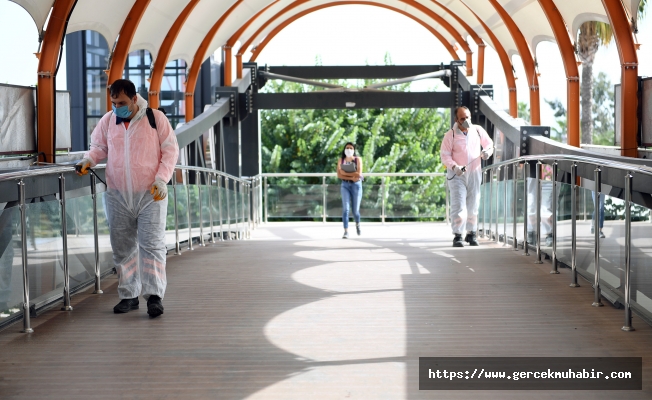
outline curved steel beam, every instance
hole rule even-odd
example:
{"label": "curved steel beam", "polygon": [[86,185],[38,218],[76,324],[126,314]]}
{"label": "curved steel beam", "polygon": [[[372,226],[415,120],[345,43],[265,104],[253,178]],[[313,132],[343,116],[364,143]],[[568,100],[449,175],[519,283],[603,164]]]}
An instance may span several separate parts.
{"label": "curved steel beam", "polygon": [[[468,44],[457,31],[448,22],[428,8],[413,0],[398,0],[409,5],[427,15],[437,22],[453,36],[460,44],[467,54],[467,74],[472,74],[472,52]],[[237,67],[238,72],[242,70],[241,60],[244,53],[255,39],[267,26],[298,5],[305,3],[305,0],[298,0],[275,15],[263,24],[241,47],[236,57],[239,63]],[[413,19],[418,20],[409,13],[390,6],[379,3],[351,1],[339,1],[341,2],[328,3],[316,6],[314,11],[328,7],[331,4],[341,5],[360,4],[376,6],[390,9],[401,13]],[[442,43],[446,43],[440,33],[435,34]],[[458,58],[457,54],[453,51],[452,55],[454,60]],[[280,29],[286,28],[287,24],[279,24]],[[428,28],[432,33],[436,32],[433,28]],[[290,17],[290,22],[298,19]],[[297,14],[302,16],[307,14],[302,13]],[[273,33],[274,37],[278,32]]]}
{"label": "curved steel beam", "polygon": [[[472,38],[478,47],[478,71],[476,79],[476,84],[483,84],[484,76],[484,53],[486,45],[480,37],[463,19],[453,12],[447,7],[442,4],[437,0],[431,0],[431,2],[435,4],[452,16],[464,29]],[[470,69],[469,75],[473,75],[474,70],[467,65],[467,73]]]}
{"label": "curved steel beam", "polygon": [[557,8],[552,0],[538,0],[539,3],[552,29],[561,54],[564,65],[567,81],[567,127],[568,131],[567,142],[570,146],[580,147],[580,82],[578,66],[574,47],[566,27],[567,26],[560,12]]}
{"label": "curved steel beam", "polygon": [[[223,86],[231,86],[233,82],[232,73],[233,60],[232,53],[232,49],[246,29],[271,7],[276,4],[280,0],[275,0],[258,12],[252,17],[234,33],[223,47],[224,55],[223,59],[224,65],[224,79]],[[302,0],[302,2],[309,1],[307,0]]]}
{"label": "curved steel beam", "polygon": [[125,65],[129,52],[130,47],[137,28],[151,0],[136,0],[125,20],[120,31],[113,53],[110,58],[110,63],[106,72],[108,77],[107,80],[107,89],[106,93],[107,99],[107,111],[111,111],[110,90],[110,84],[116,80],[122,78]]}
{"label": "curved steel beam", "polygon": [[[453,59],[457,59],[458,56],[454,48],[439,32],[423,21],[405,11],[389,6],[384,4],[366,1],[354,1],[348,0],[324,4],[308,9],[296,14],[284,21],[273,29],[252,51],[252,56],[250,61],[254,62],[262,51],[274,37],[286,27],[296,20],[306,15],[322,9],[336,6],[356,4],[354,5],[366,5],[375,6],[391,10],[406,16],[412,19],[421,25],[435,36],[445,47]],[[250,41],[256,37],[253,35]]]}
{"label": "curved steel beam", "polygon": [[159,94],[166,64],[174,43],[180,31],[191,12],[200,0],[190,0],[181,12],[173,24],[160,47],[155,60],[151,75],[148,100],[150,108],[158,108],[160,104]]}
{"label": "curved steel beam", "polygon": [[208,48],[215,36],[217,32],[230,15],[244,0],[237,0],[220,18],[211,28],[202,41],[195,54],[189,69],[186,81],[186,91],[185,96],[186,102],[186,110],[185,117],[186,123],[194,118],[194,107],[189,107],[187,102],[194,102],[194,93],[201,66],[204,61]]}
{"label": "curved steel beam", "polygon": [[510,33],[514,41],[522,60],[529,86],[530,102],[530,123],[533,125],[540,125],[540,95],[536,67],[532,53],[522,33],[507,11],[503,8],[497,0],[488,0],[502,19]]}
{"label": "curved steel beam", "polygon": [[601,0],[609,18],[618,49],[621,65],[621,113],[620,117],[621,137],[621,156],[638,157],[638,117],[637,113],[638,103],[638,61],[635,42],[632,33],[632,28],[624,6],[620,0]]}
{"label": "curved steel beam", "polygon": [[509,57],[504,48],[498,39],[484,22],[469,6],[463,3],[480,23],[492,42],[501,62],[504,71],[509,93],[509,113],[513,118],[517,118],[518,114],[517,97],[516,86],[513,67],[509,58]]}
{"label": "curved steel beam", "polygon": [[76,0],[58,0],[54,3],[42,43],[41,50],[37,55],[39,59],[37,72],[38,78],[38,84],[36,93],[37,117],[37,151],[45,154],[45,162],[54,163],[56,150],[55,121],[55,89],[56,71],[60,53],[62,41],[65,32],[67,20],[74,7]]}

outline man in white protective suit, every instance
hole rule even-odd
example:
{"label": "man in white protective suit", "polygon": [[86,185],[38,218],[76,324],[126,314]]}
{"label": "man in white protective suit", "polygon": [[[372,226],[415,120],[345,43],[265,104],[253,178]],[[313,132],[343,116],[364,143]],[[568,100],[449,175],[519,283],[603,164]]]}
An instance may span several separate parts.
{"label": "man in white protective suit", "polygon": [[130,80],[120,79],[112,83],[110,92],[113,110],[103,116],[92,133],[90,149],[77,165],[78,175],[87,174],[91,168],[106,158],[106,184],[105,203],[114,263],[119,277],[118,293],[121,300],[114,308],[114,313],[125,313],[139,308],[138,296],[142,294],[147,303],[147,312],[152,319],[164,313],[162,302],[166,287],[166,259],[165,232],[167,209],[167,183],[171,178],[178,159],[179,149],[175,134],[167,118],[162,112],[148,108],[147,101],[137,94],[134,84]]}
{"label": "man in white protective suit", "polygon": [[[454,235],[453,247],[464,247],[464,240],[472,246],[479,246],[476,236],[482,175],[480,158],[487,160],[493,153],[493,141],[482,127],[471,124],[471,114],[468,108],[462,106],[455,110],[456,120],[451,130],[446,133],[442,142],[440,153],[442,162],[448,169],[447,177],[450,194],[450,210],[452,231]],[[466,229],[467,233],[463,241],[462,235]]]}

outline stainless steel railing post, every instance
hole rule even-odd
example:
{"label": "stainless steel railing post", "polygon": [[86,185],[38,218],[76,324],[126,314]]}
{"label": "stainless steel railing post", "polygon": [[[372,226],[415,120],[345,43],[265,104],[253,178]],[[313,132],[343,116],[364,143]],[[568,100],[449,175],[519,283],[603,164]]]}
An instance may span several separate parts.
{"label": "stainless steel railing post", "polygon": [[594,171],[595,183],[594,215],[593,221],[594,225],[594,262],[595,266],[594,283],[594,301],[591,306],[598,307],[602,307],[600,287],[600,245],[599,236],[600,232],[599,221],[599,205],[600,201],[599,200],[601,193],[601,170],[598,166]]}
{"label": "stainless steel railing post", "polygon": [[327,192],[326,177],[322,175],[322,202],[323,200],[322,206],[323,204],[322,213],[322,221],[325,225],[327,217],[326,211],[327,197]]}
{"label": "stainless steel railing post", "polygon": [[[500,179],[501,167],[496,168],[495,197],[495,202],[496,206],[495,215],[495,226],[494,224],[495,230],[494,229],[495,234],[495,243],[499,243],[499,232],[498,228],[499,214],[499,193],[498,180]],[[492,178],[492,182],[493,184],[493,180]]]}
{"label": "stainless steel railing post", "polygon": [[535,264],[542,264],[541,244],[541,217],[542,195],[542,170],[543,164],[539,161],[536,165],[536,189],[537,193],[536,204],[536,247],[536,257]]}
{"label": "stainless steel railing post", "polygon": [[529,256],[528,231],[528,178],[530,174],[530,164],[526,161],[524,164],[524,184],[523,199],[524,221],[523,228],[524,238],[523,242],[524,254],[525,256]]}
{"label": "stainless steel railing post", "polygon": [[189,170],[185,170],[186,179],[185,183],[187,190],[187,207],[188,229],[188,250],[194,250],[193,246],[192,225],[191,202],[191,194],[190,196],[191,186],[189,180],[190,175]]}
{"label": "stainless steel railing post", "polygon": [[577,210],[578,206],[577,202],[578,198],[577,193],[579,189],[576,185],[577,177],[577,164],[573,161],[571,168],[571,282],[570,287],[579,287],[577,276],[577,239],[576,235],[577,231]]}
{"label": "stainless steel railing post", "polygon": [[517,190],[518,184],[517,186],[518,180],[518,163],[514,163],[513,166],[513,206],[512,204],[513,210],[513,227],[512,225],[513,240],[512,247],[514,251],[518,251],[517,232],[517,222],[518,218],[517,207],[518,195]]}
{"label": "stainless steel railing post", "polygon": [[216,174],[216,180],[218,188],[218,205],[219,223],[220,227],[219,240],[222,241],[224,240],[223,217],[222,204],[222,191],[223,193],[222,184],[222,176],[218,174]]}
{"label": "stainless steel railing post", "polygon": [[625,288],[624,292],[625,298],[625,316],[625,324],[621,329],[624,331],[633,331],[635,330],[632,325],[631,302],[631,198],[632,176],[630,172],[628,171],[625,177],[625,257]]}
{"label": "stainless steel railing post", "polygon": [[101,289],[100,265],[99,256],[99,237],[98,226],[97,203],[97,197],[96,176],[93,174],[90,175],[91,185],[92,211],[93,211],[93,225],[94,247],[94,259],[95,263],[94,267],[95,281],[94,294],[102,294],[103,292]]}
{"label": "stainless steel railing post", "polygon": [[386,218],[386,185],[385,181],[386,177],[381,177],[381,183],[380,194],[382,198],[381,199],[381,220],[382,224],[385,224]]}
{"label": "stainless steel railing post", "polygon": [[206,246],[204,238],[203,225],[204,224],[203,217],[203,208],[202,193],[201,176],[199,172],[195,170],[195,176],[196,182],[198,189],[198,196],[199,218],[199,228],[200,232],[199,245],[203,247]]}
{"label": "stainless steel railing post", "polygon": [[[481,237],[487,237],[486,224],[487,210],[486,203],[486,199],[482,197],[481,203],[482,201],[482,233]],[[484,183],[480,186],[484,189],[480,189],[485,193],[487,192],[487,185],[488,179],[485,177],[488,175],[488,171],[482,171],[482,180]],[[446,184],[448,188],[448,178]],[[447,208],[448,206],[448,197],[447,199]],[[452,221],[448,221],[451,223],[452,225]]]}
{"label": "stainless steel railing post", "polygon": [[506,164],[503,168],[503,195],[504,193],[503,206],[503,246],[507,246],[507,217],[508,213],[507,208],[507,194],[508,172],[508,167]]}
{"label": "stainless steel railing post", "polygon": [[20,216],[21,222],[21,239],[23,283],[23,303],[22,307],[23,311],[23,333],[34,333],[33,329],[31,328],[30,317],[29,277],[28,264],[27,241],[27,215],[26,217],[27,207],[25,197],[25,185],[23,179],[20,179],[18,183]]}
{"label": "stainless steel railing post", "polygon": [[62,250],[64,282],[63,283],[63,306],[60,310],[67,311],[72,311],[72,308],[70,300],[70,284],[69,273],[68,252],[67,229],[67,221],[65,195],[65,177],[63,173],[59,174],[60,192],[61,217],[62,237]]}
{"label": "stainless steel railing post", "polygon": [[231,240],[231,229],[230,208],[230,203],[229,186],[230,186],[229,182],[229,178],[225,176],[225,189],[227,212],[227,229],[228,231],[226,236],[227,240]]}
{"label": "stainless steel railing post", "polygon": [[552,255],[551,259],[552,267],[551,274],[559,274],[557,262],[557,195],[557,184],[558,164],[555,160],[552,165],[552,189],[551,200],[552,222]]}
{"label": "stainless steel railing post", "polygon": [[491,242],[492,238],[492,233],[493,211],[493,169],[489,169],[488,171],[489,191],[489,225],[488,238]]}
{"label": "stainless steel railing post", "polygon": [[210,238],[209,243],[215,244],[214,228],[213,209],[212,199],[213,189],[213,181],[212,174],[207,173],[208,197],[209,216],[210,228]]}
{"label": "stainless steel railing post", "polygon": [[269,192],[268,185],[268,180],[266,176],[264,178],[263,190],[264,198],[264,223],[268,223],[269,206],[268,197],[268,190]]}
{"label": "stainless steel railing post", "polygon": [[174,202],[173,206],[174,210],[175,237],[175,255],[181,255],[182,251],[181,250],[179,232],[178,204],[178,198],[176,176],[177,172],[175,168],[172,177],[172,185]]}

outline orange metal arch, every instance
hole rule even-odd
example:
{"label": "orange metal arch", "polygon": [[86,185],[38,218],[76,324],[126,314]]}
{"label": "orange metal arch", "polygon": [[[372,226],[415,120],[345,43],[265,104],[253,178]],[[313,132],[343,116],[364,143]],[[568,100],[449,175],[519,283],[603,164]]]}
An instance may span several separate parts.
{"label": "orange metal arch", "polygon": [[[459,33],[446,21],[441,17],[428,8],[413,0],[399,0],[421,11],[437,22],[455,38],[466,52],[467,56],[467,63],[468,69],[467,74],[472,73],[472,53],[469,46]],[[241,58],[253,40],[270,24],[284,14],[299,5],[305,3],[305,0],[300,0],[290,5],[275,15],[263,24],[258,30],[246,43],[242,45],[236,57],[238,62],[237,69],[239,73],[242,69]],[[337,5],[354,4],[361,4],[355,1],[341,1]],[[367,5],[374,5],[383,6],[397,11],[398,9],[378,3],[370,3]],[[414,17],[408,13],[399,11],[403,14],[414,19]],[[441,35],[437,34],[442,43],[446,41],[441,39]],[[457,59],[457,53],[452,58]],[[331,3],[321,5],[326,6]],[[432,32],[434,30],[428,29]]]}
{"label": "orange metal arch", "polygon": [[137,28],[151,0],[136,0],[125,20],[119,34],[119,37],[112,55],[110,64],[107,71],[108,78],[107,81],[107,111],[111,111],[110,90],[110,84],[116,80],[122,78],[123,74],[124,68],[131,44]]}
{"label": "orange metal arch", "polygon": [[580,147],[580,81],[578,67],[573,45],[562,16],[552,0],[538,0],[539,3],[551,26],[563,60],[567,81],[567,126],[568,130],[567,143],[572,146]]}
{"label": "orange metal arch", "polygon": [[[483,84],[484,78],[484,55],[486,45],[480,37],[463,19],[453,12],[448,8],[436,0],[431,0],[431,2],[435,4],[452,16],[466,31],[472,38],[478,47],[478,71],[476,79],[477,84]],[[467,71],[469,71],[469,75],[473,75],[473,70],[471,66],[467,65]]]}
{"label": "orange metal arch", "polygon": [[[276,4],[280,0],[275,0],[267,6],[262,9],[251,18],[235,32],[223,47],[224,53],[224,79],[223,86],[231,86],[233,82],[232,73],[232,65],[233,60],[232,53],[232,48],[246,29],[261,15],[271,7]],[[304,2],[309,0],[303,0]]]}
{"label": "orange metal arch", "polygon": [[159,94],[162,80],[166,64],[174,43],[180,31],[191,12],[200,0],[190,0],[174,22],[159,49],[152,72],[150,82],[149,97],[148,101],[151,108],[156,108],[160,107]]}
{"label": "orange metal arch", "polygon": [[[194,99],[194,92],[201,66],[204,61],[208,47],[212,41],[215,35],[222,25],[230,15],[244,0],[237,0],[220,18],[211,28],[201,43],[194,56],[187,75],[186,84],[186,101],[192,102]],[[194,118],[194,107],[188,106],[187,102],[185,117],[186,123]]]}
{"label": "orange metal arch", "polygon": [[38,68],[37,104],[37,151],[44,153],[46,162],[55,162],[56,144],[56,139],[54,127],[55,109],[54,110],[56,69],[61,47],[62,39],[65,33],[66,21],[74,6],[75,0],[58,0],[54,2],[43,40],[39,56]]}
{"label": "orange metal arch", "polygon": [[476,18],[483,27],[493,44],[493,46],[497,53],[501,62],[505,75],[508,87],[509,95],[509,113],[512,117],[516,118],[518,115],[516,86],[513,68],[510,59],[501,43],[489,28],[479,16],[473,12],[469,6],[463,3]]}
{"label": "orange metal arch", "polygon": [[[252,50],[252,56],[250,60],[252,62],[256,60],[258,56],[271,40],[286,27],[296,20],[310,13],[329,7],[354,4],[359,5],[366,5],[375,6],[391,10],[402,14],[412,19],[421,25],[434,35],[445,47],[453,59],[456,59],[458,56],[454,48],[439,32],[423,21],[405,11],[383,4],[366,1],[349,1],[351,0],[324,4],[303,11],[294,15],[277,26]],[[247,43],[248,46],[257,35],[253,35]],[[245,48],[244,44],[241,49]]]}
{"label": "orange metal arch", "polygon": [[414,0],[399,0],[402,2],[408,4],[424,13],[437,22],[453,36],[458,42],[466,53],[466,60],[467,76],[472,75],[473,67],[472,57],[473,53],[465,39],[460,34],[452,25],[432,10]]}
{"label": "orange metal arch", "polygon": [[535,63],[529,46],[522,33],[514,21],[507,12],[500,4],[497,0],[488,0],[497,12],[507,27],[516,45],[522,60],[528,81],[530,92],[530,123],[533,125],[540,125],[540,97],[538,81]]}
{"label": "orange metal arch", "polygon": [[620,0],[601,0],[607,13],[614,35],[618,49],[621,63],[621,113],[620,117],[621,135],[621,156],[638,157],[638,117],[637,113],[638,101],[638,61],[635,44],[626,10]]}

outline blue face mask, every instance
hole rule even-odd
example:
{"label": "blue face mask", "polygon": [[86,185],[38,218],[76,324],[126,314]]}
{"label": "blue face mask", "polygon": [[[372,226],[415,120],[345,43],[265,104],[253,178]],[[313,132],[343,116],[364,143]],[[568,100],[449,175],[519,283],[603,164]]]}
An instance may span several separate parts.
{"label": "blue face mask", "polygon": [[132,114],[128,106],[124,105],[126,106],[117,107],[114,105],[112,105],[113,112],[114,112],[116,116],[125,119],[129,117]]}

